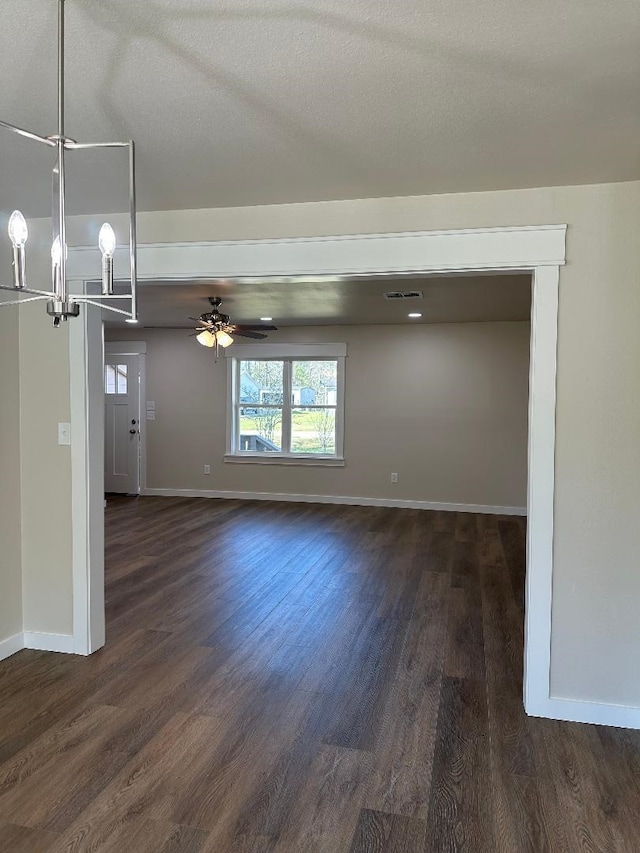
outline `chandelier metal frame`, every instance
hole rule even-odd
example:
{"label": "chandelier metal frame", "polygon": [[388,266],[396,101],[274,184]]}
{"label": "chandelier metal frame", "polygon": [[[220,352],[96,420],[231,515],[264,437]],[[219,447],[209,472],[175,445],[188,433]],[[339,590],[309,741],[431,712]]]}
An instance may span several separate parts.
{"label": "chandelier metal frame", "polygon": [[[35,289],[27,286],[25,257],[25,245],[28,234],[27,224],[20,211],[14,211],[9,221],[9,233],[13,246],[13,286],[0,284],[0,289],[20,294],[29,294],[28,298],[21,298],[0,302],[0,307],[47,299],[47,312],[53,319],[54,326],[59,326],[61,321],[78,316],[81,303],[94,305],[126,317],[128,322],[137,323],[137,304],[136,170],[134,141],[117,142],[80,143],[65,136],[65,0],[58,0],[58,4],[57,133],[46,137],[1,120],[0,126],[24,138],[38,142],[56,150],[57,155],[53,173],[53,204],[52,287],[51,291]],[[102,255],[102,295],[70,295],[67,277],[66,168],[66,153],[91,149],[128,149],[129,215],[129,258],[130,274],[129,293],[113,293],[113,261],[116,245],[114,231],[108,223],[103,224],[100,234],[99,245]],[[129,312],[105,303],[112,300],[130,300]]]}

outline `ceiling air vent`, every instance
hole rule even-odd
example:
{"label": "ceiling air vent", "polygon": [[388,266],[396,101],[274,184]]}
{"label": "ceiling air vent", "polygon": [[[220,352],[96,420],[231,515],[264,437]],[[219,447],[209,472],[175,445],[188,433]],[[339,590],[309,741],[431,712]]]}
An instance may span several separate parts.
{"label": "ceiling air vent", "polygon": [[420,291],[390,291],[383,294],[385,299],[391,300],[410,299],[422,299],[424,294]]}

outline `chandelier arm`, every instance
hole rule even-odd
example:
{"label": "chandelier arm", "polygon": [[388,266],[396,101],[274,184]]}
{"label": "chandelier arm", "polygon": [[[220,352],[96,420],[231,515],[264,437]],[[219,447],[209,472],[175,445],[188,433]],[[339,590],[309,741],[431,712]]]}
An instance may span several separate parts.
{"label": "chandelier arm", "polygon": [[129,232],[130,268],[131,317],[134,321],[138,321],[137,288],[137,213],[136,190],[136,171],[135,144],[133,140],[129,140]]}
{"label": "chandelier arm", "polygon": [[79,143],[73,140],[65,140],[65,148],[68,150],[80,150],[104,148],[128,148],[130,144],[129,142],[118,142],[96,143]]}
{"label": "chandelier arm", "polygon": [[[66,246],[65,191],[66,187],[65,160],[65,151],[63,138],[59,138],[57,144],[58,155],[57,160],[57,180],[54,179],[57,184],[58,195],[56,200],[57,230],[56,236],[59,237],[61,248]],[[59,273],[54,282],[54,290],[56,294],[56,298],[65,303],[68,297],[68,285],[66,277],[66,250],[63,248],[58,263]]]}
{"label": "chandelier arm", "polygon": [[[33,296],[26,299],[19,299],[7,301],[0,301],[0,308],[5,306],[18,305],[22,304],[41,300],[48,299],[50,295],[39,295],[37,296]],[[14,288],[7,288],[3,287],[2,289],[10,289],[14,290]],[[21,292],[29,292],[24,290]]]}
{"label": "chandelier arm", "polygon": [[98,301],[107,300],[118,300],[131,299],[130,294],[111,294],[107,295],[93,295],[89,296],[83,295],[71,295],[70,299],[77,302],[85,302],[93,304]]}
{"label": "chandelier arm", "polygon": [[[65,99],[64,86],[65,58],[64,53],[65,47],[64,43],[65,39],[65,0],[59,0],[58,5],[58,83],[58,134],[59,140],[64,140],[65,130]],[[64,240],[62,244],[64,247]]]}
{"label": "chandelier arm", "polygon": [[0,120],[0,127],[3,127],[26,138],[43,143],[50,147],[55,147],[56,143],[54,140],[41,136],[32,132],[6,122]]}
{"label": "chandelier arm", "polygon": [[[55,293],[51,292],[43,291],[25,287],[26,288],[20,288],[20,293],[26,293],[36,295],[40,297],[50,299],[55,297]],[[15,293],[16,291],[15,286],[4,285],[0,285],[0,290],[5,290],[10,291]]]}
{"label": "chandelier arm", "polygon": [[58,275],[54,281],[55,299],[63,303],[67,303],[69,296],[69,290],[66,273],[66,179],[65,156],[65,0],[58,0],[58,77],[57,81],[58,97],[58,131],[56,140],[57,154],[57,187],[58,191],[57,204],[57,234],[62,248],[58,265]]}
{"label": "chandelier arm", "polygon": [[[90,299],[84,298],[82,301],[86,304],[90,304],[105,310],[112,311],[110,312],[121,314],[127,317],[132,317],[131,312],[120,309],[110,306],[104,304]],[[79,297],[78,299],[73,301],[80,301]]]}

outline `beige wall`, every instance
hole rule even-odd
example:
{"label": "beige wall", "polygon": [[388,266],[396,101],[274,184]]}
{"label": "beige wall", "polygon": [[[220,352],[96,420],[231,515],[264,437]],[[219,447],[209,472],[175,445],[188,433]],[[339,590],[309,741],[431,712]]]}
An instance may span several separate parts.
{"label": "beige wall", "polygon": [[5,307],[0,310],[0,642],[22,631],[21,533],[20,520],[20,398],[19,375],[19,328],[17,308]]}
{"label": "beige wall", "polygon": [[[559,315],[554,588],[551,685],[554,696],[640,706],[640,677],[637,666],[637,651],[640,646],[640,579],[635,532],[640,511],[640,399],[640,337],[637,330],[640,313],[640,182],[408,198],[380,199],[226,210],[141,213],[139,237],[144,242],[257,238],[560,223],[569,224],[567,240],[568,262],[561,274]],[[64,530],[71,537],[68,511],[56,546],[49,545],[48,570],[69,601],[71,594]],[[62,516],[68,508],[68,479],[62,477],[51,485],[51,501],[59,501]],[[96,222],[77,221],[72,233],[80,243],[95,235]],[[42,356],[54,365],[59,354],[64,375],[64,351],[45,349]],[[42,430],[47,436],[52,413],[41,411]],[[40,474],[48,480],[49,461]]]}
{"label": "beige wall", "polygon": [[59,634],[72,634],[72,600],[69,593],[72,581],[72,564],[70,519],[71,491],[70,447],[57,445],[57,423],[70,421],[68,335],[66,329],[54,330],[42,302],[21,307],[20,363],[21,415],[22,551],[24,630]]}
{"label": "beige wall", "polygon": [[[223,462],[226,430],[226,364],[182,331],[143,331],[143,335],[126,330],[107,331],[107,339],[145,339],[147,343],[147,398],[156,402],[156,420],[147,423],[147,481],[148,487],[345,496],[525,507],[529,341],[529,323],[482,323],[441,325],[290,328],[269,335],[269,342],[347,342],[346,376],[345,468],[244,465]],[[398,485],[390,485],[391,471],[399,473]],[[203,475],[203,464],[211,464],[211,475]]]}
{"label": "beige wall", "polygon": [[[71,590],[72,578],[71,525],[70,519],[71,487],[70,447],[57,445],[57,423],[70,421],[69,361],[68,332],[66,326],[54,330],[43,301],[20,307],[20,411],[21,439],[19,454],[21,476],[22,556],[22,579],[24,630],[68,635],[73,631]],[[50,284],[50,266],[51,226],[49,221],[30,221],[27,261],[28,282],[33,287],[46,289]]]}

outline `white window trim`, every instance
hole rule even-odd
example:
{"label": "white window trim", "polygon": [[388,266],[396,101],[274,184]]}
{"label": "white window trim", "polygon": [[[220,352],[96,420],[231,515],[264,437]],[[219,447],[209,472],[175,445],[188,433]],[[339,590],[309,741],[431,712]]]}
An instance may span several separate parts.
{"label": "white window trim", "polygon": [[[345,362],[347,351],[347,343],[328,343],[324,344],[267,344],[237,345],[224,351],[227,362],[227,426],[225,462],[257,464],[300,465],[334,467],[345,466],[344,451]],[[253,360],[280,359],[285,360],[285,372],[287,368],[286,359],[337,359],[336,418],[336,453],[331,455],[294,454],[284,450],[278,453],[260,454],[250,451],[242,451],[235,448],[237,407],[235,402],[237,398],[239,378],[237,367],[239,360]],[[291,427],[283,423],[283,447],[288,447],[290,443],[288,432]],[[286,384],[288,374],[284,377]]]}
{"label": "white window trim", "polygon": [[347,343],[304,344],[282,343],[278,344],[266,343],[259,344],[236,344],[224,350],[225,357],[246,360],[256,359],[299,358],[334,358],[347,357]]}

